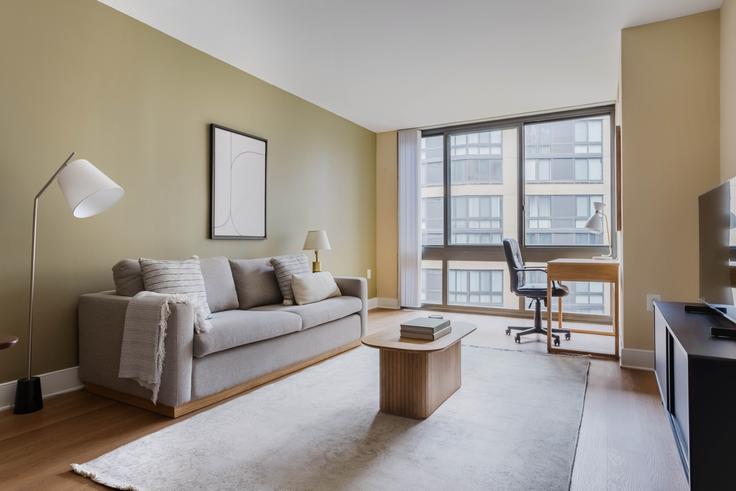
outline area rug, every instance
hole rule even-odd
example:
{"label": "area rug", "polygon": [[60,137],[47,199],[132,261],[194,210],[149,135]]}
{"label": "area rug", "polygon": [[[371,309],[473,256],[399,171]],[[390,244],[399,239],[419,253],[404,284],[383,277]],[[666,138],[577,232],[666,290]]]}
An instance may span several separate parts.
{"label": "area rug", "polygon": [[378,412],[379,377],[378,352],[364,346],[309,368],[133,442],[86,463],[72,465],[75,472],[113,488],[137,490],[470,490],[564,490],[569,489],[584,401],[589,363],[587,358],[560,356],[464,346],[462,350],[462,387],[426,420],[419,421]]}

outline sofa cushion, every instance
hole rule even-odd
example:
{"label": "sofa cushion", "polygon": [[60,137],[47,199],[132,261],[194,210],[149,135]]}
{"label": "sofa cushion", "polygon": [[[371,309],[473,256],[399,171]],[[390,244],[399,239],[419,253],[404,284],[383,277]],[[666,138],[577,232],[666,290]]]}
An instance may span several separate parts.
{"label": "sofa cushion", "polygon": [[238,299],[229,260],[225,257],[212,257],[199,260],[205,284],[207,299],[211,312],[216,312],[238,308]]}
{"label": "sofa cushion", "polygon": [[252,259],[230,260],[230,265],[236,288],[239,307],[244,310],[259,306],[278,303],[282,302],[282,298],[275,274],[269,258]]}
{"label": "sofa cushion", "polygon": [[195,325],[204,330],[209,330],[209,324],[207,320],[212,316],[209,308],[199,257],[195,255],[185,260],[166,260],[146,258],[139,259],[144,284],[146,291],[164,294],[179,294],[186,295],[192,299],[195,315]]}
{"label": "sofa cushion", "polygon": [[303,305],[318,302],[328,298],[340,296],[341,293],[331,273],[329,272],[309,272],[311,273],[292,274],[292,287],[295,303],[299,305]]}
{"label": "sofa cushion", "polygon": [[292,274],[306,273],[310,272],[309,261],[306,255],[301,254],[286,256],[279,256],[271,259],[271,264],[273,265],[277,281],[283,297],[283,305],[291,305],[295,304],[292,289]]}
{"label": "sofa cushion", "polygon": [[288,306],[281,304],[263,306],[252,309],[249,311],[271,311],[286,312],[297,314],[302,320],[302,330],[308,329],[329,322],[346,317],[352,314],[360,312],[362,308],[362,300],[356,297],[344,296],[327,299],[319,302],[303,305],[292,305]]}
{"label": "sofa cushion", "polygon": [[116,294],[120,296],[129,296],[131,297],[144,290],[144,286],[142,276],[140,265],[138,259],[123,259],[114,265],[112,269],[114,282],[116,290]]}
{"label": "sofa cushion", "polygon": [[210,320],[212,328],[209,332],[195,334],[193,349],[194,356],[200,358],[217,352],[299,331],[302,324],[301,318],[296,314],[288,312],[274,312],[230,310],[216,313]]}

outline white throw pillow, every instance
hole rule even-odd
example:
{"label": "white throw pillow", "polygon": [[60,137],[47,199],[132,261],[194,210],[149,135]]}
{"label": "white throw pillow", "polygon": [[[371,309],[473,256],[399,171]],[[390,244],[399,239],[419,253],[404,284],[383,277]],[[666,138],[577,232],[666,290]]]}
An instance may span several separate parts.
{"label": "white throw pillow", "polygon": [[329,298],[342,295],[331,273],[327,272],[319,272],[317,273],[300,273],[292,275],[292,288],[295,300],[297,304],[302,305],[317,302]]}

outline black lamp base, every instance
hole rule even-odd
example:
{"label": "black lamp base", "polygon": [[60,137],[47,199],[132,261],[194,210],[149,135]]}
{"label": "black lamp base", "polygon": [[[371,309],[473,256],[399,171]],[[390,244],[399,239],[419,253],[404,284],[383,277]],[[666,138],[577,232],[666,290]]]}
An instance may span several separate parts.
{"label": "black lamp base", "polygon": [[40,411],[43,407],[43,403],[40,377],[34,377],[18,379],[16,390],[14,410],[14,414],[25,414]]}

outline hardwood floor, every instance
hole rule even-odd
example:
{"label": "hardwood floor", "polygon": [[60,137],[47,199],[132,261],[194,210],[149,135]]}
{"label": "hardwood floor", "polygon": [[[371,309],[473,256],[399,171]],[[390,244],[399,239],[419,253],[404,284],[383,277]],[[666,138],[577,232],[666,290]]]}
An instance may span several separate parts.
{"label": "hardwood floor", "polygon": [[[657,395],[653,373],[619,368],[615,361],[592,360],[571,488],[575,490],[685,490],[687,485],[670,429]],[[105,488],[71,472],[68,464],[86,461],[176,422],[165,417],[81,391],[77,391],[46,399],[44,411],[27,415],[14,415],[9,411],[0,412],[0,490],[68,490]],[[502,333],[508,323],[525,325],[531,321],[492,316],[444,313],[445,317],[475,323],[479,329],[464,340],[466,344],[532,351],[545,351],[545,343],[529,339],[518,345]],[[373,310],[369,315],[370,332],[393,326],[402,320],[418,316],[416,311]]]}

